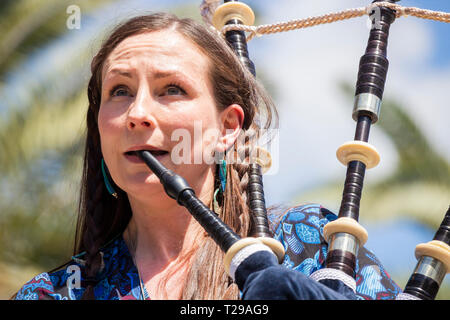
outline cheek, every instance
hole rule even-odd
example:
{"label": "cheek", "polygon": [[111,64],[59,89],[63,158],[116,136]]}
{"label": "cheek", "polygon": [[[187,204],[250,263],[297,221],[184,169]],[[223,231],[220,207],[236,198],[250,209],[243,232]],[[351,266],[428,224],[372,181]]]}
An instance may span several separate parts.
{"label": "cheek", "polygon": [[121,122],[119,117],[116,117],[109,112],[105,108],[101,108],[99,112],[98,121],[98,125],[102,150],[103,154],[107,154],[117,142],[117,136],[119,135],[121,126]]}
{"label": "cheek", "polygon": [[172,157],[172,161],[176,164],[183,164],[210,165],[214,160],[213,155],[220,133],[217,122],[212,119],[208,120],[204,117],[193,114],[182,117],[174,116],[169,126],[161,129],[166,132],[168,137],[171,141]]}
{"label": "cheek", "polygon": [[100,134],[105,136],[109,136],[109,134],[113,134],[120,126],[121,121],[119,117],[106,108],[100,108],[98,119],[98,125]]}
{"label": "cheek", "polygon": [[199,163],[199,159],[202,159],[202,163],[209,165],[215,160],[213,158],[218,141],[221,133],[218,121],[212,117],[208,119],[204,119],[201,121],[195,120],[194,124],[190,131],[192,135],[192,143],[193,153],[195,157],[195,163]]}
{"label": "cheek", "polygon": [[202,144],[203,152],[203,158],[206,164],[213,164],[215,161],[216,147],[217,149],[218,140],[220,136],[220,131],[216,128],[210,128],[204,132],[203,133],[203,140]]}

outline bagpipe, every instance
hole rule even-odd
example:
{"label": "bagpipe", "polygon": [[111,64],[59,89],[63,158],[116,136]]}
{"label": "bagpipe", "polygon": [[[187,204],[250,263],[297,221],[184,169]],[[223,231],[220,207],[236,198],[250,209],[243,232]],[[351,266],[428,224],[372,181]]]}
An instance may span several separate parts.
{"label": "bagpipe", "polygon": [[[304,290],[316,290],[321,292],[320,298],[331,299],[337,297],[331,293],[339,287],[343,297],[351,298],[356,289],[355,274],[356,261],[359,248],[365,245],[368,238],[367,232],[359,223],[359,212],[365,171],[376,166],[380,159],[378,152],[368,141],[371,125],[378,122],[389,63],[387,57],[387,47],[390,27],[396,17],[395,10],[379,5],[380,14],[375,26],[371,28],[368,43],[364,54],[360,59],[352,117],[356,122],[354,140],[343,144],[337,151],[337,157],[347,168],[342,199],[337,220],[325,224],[323,231],[324,239],[329,244],[325,267],[316,271],[309,277],[311,280],[305,288],[305,276],[298,271],[290,270],[280,265],[284,258],[284,246],[273,238],[269,228],[263,188],[262,168],[259,161],[251,161],[249,168],[249,180],[248,189],[249,209],[255,221],[255,227],[249,238],[241,238],[211,210],[195,196],[195,192],[182,177],[167,169],[147,151],[138,151],[137,154],[160,180],[167,194],[187,209],[223,251],[225,270],[236,283],[242,293],[242,298],[250,300],[267,299],[305,299]],[[429,243],[417,245],[415,253],[418,262],[402,294],[398,295],[397,299],[434,299],[445,276],[450,270],[450,207],[433,239]],[[254,15],[250,7],[238,1],[225,1],[215,11],[212,18],[213,25],[218,31],[227,25],[253,25]],[[241,30],[231,30],[224,32],[226,40],[244,66],[255,76],[255,67],[249,56],[245,32]],[[389,4],[397,1],[389,0]]]}

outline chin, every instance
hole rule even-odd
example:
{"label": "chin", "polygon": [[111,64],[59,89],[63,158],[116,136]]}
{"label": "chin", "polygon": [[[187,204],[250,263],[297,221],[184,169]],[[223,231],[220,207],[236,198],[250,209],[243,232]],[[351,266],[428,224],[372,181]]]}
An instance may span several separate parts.
{"label": "chin", "polygon": [[160,182],[159,178],[154,174],[150,172],[143,172],[137,173],[123,178],[119,186],[123,190],[128,194],[136,195],[141,194],[148,195],[153,194],[156,192],[164,191],[164,189]]}

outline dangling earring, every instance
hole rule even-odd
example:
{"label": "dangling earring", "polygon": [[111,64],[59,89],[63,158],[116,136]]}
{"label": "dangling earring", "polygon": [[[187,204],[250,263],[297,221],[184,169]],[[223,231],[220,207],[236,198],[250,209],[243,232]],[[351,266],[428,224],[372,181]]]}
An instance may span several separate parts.
{"label": "dangling earring", "polygon": [[221,159],[219,165],[219,172],[220,184],[222,191],[223,194],[225,191],[227,179],[226,172],[226,161],[225,159]]}
{"label": "dangling earring", "polygon": [[217,195],[220,190],[220,188],[217,188],[214,193],[213,200],[213,208],[215,213],[217,214],[221,214],[221,209],[218,203],[217,199]]}
{"label": "dangling earring", "polygon": [[221,192],[223,196],[225,191],[227,178],[226,177],[226,161],[225,159],[221,159],[219,163],[219,179],[220,183],[219,187],[215,190],[213,200],[214,207],[214,211],[217,213],[221,213],[221,209],[218,203],[217,198],[218,193]]}
{"label": "dangling earring", "polygon": [[104,181],[104,182],[108,191],[111,195],[117,199],[118,197],[117,193],[112,186],[109,181],[106,171],[106,168],[103,157],[101,161],[101,165]]}

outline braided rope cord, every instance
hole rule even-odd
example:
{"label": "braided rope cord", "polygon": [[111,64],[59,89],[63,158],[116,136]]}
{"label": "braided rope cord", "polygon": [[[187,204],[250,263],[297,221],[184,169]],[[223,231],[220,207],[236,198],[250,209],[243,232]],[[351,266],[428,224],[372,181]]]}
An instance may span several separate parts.
{"label": "braided rope cord", "polygon": [[[252,37],[283,32],[315,26],[350,19],[367,15],[371,15],[371,12],[377,7],[386,7],[396,11],[396,18],[404,16],[414,16],[418,18],[427,19],[441,22],[450,23],[450,13],[430,10],[413,7],[406,7],[396,4],[388,2],[377,2],[365,7],[355,8],[308,18],[291,20],[272,24],[267,24],[256,26],[251,26],[234,24],[224,26],[221,31],[223,35],[227,32],[233,30],[245,31],[250,33],[246,41],[251,41]],[[202,14],[204,21],[211,23],[210,18],[216,7],[219,1],[215,0],[204,0],[201,7]]]}

